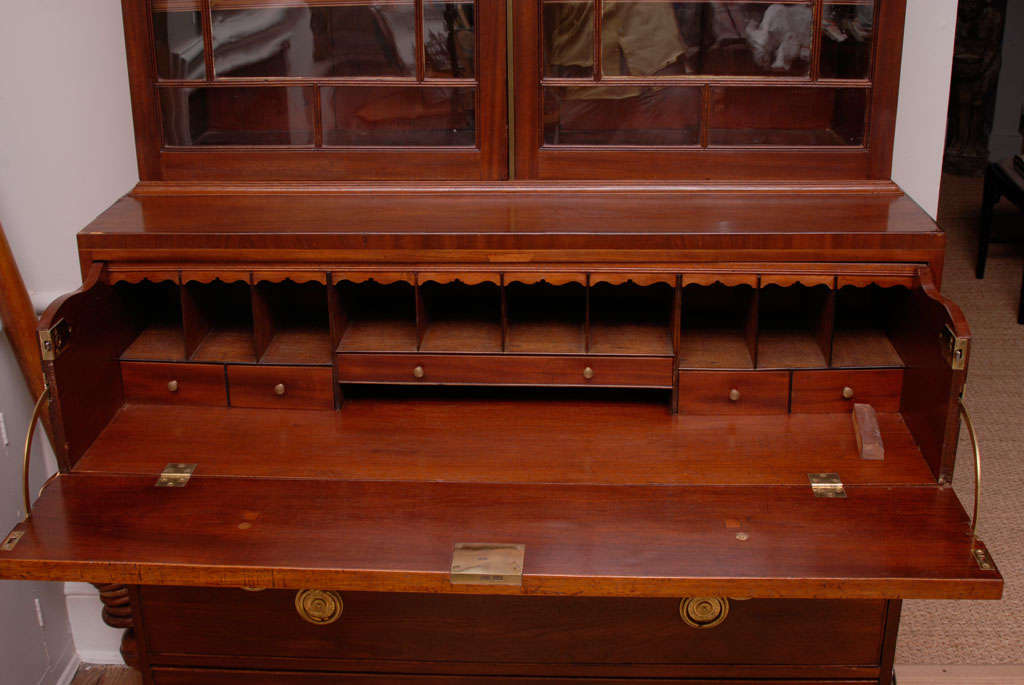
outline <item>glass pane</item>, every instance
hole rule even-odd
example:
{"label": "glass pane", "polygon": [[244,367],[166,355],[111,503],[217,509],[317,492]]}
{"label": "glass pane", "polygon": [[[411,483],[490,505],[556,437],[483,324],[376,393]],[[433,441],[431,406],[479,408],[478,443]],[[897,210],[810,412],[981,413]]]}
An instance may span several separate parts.
{"label": "glass pane", "polygon": [[580,86],[576,87],[550,87],[544,89],[544,140],[546,145],[627,145],[686,146],[699,144],[702,100],[700,87],[624,87]]}
{"label": "glass pane", "polygon": [[187,11],[176,12],[153,11],[153,19],[154,41],[158,76],[162,79],[205,80],[204,40],[200,13]]}
{"label": "glass pane", "polygon": [[424,0],[424,41],[426,57],[425,70],[427,76],[433,78],[475,78],[475,10],[473,2],[443,2],[436,0]]}
{"label": "glass pane", "polygon": [[642,76],[687,74],[710,75],[751,75],[808,76],[813,34],[813,11],[811,2],[697,2],[691,1],[667,2],[644,0],[605,0],[602,22],[602,54],[603,74],[610,76]]}
{"label": "glass pane", "polygon": [[549,77],[573,77],[592,78],[594,74],[594,14],[593,3],[562,0],[545,0],[543,5],[544,59],[544,74]]}
{"label": "glass pane", "polygon": [[200,88],[160,88],[165,144],[171,146],[238,145],[313,145],[312,102],[313,89],[304,87],[204,87]]}
{"label": "glass pane", "polygon": [[324,144],[334,146],[474,146],[476,142],[475,103],[476,88],[411,87],[393,86],[339,86],[321,88]]}
{"label": "glass pane", "polygon": [[794,146],[863,145],[865,118],[869,89],[843,89],[800,87],[715,87],[711,92],[710,145],[771,145]]}
{"label": "glass pane", "polygon": [[255,77],[412,76],[416,74],[415,40],[415,4],[411,1],[399,0],[354,4],[272,7],[256,9],[227,9],[236,2],[214,0],[212,13],[215,69],[218,76]]}
{"label": "glass pane", "polygon": [[822,78],[867,79],[870,75],[874,13],[873,0],[847,0],[843,2],[827,2],[824,7],[822,29],[822,40],[820,64],[820,74]]}

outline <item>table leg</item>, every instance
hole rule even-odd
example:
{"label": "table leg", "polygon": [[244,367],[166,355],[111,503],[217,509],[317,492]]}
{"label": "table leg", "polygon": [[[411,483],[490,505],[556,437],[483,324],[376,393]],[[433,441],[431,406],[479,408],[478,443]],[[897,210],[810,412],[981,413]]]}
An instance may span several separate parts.
{"label": "table leg", "polygon": [[985,176],[977,258],[976,275],[977,279],[983,279],[991,237],[993,210],[1002,195],[996,178],[990,165],[986,170]]}

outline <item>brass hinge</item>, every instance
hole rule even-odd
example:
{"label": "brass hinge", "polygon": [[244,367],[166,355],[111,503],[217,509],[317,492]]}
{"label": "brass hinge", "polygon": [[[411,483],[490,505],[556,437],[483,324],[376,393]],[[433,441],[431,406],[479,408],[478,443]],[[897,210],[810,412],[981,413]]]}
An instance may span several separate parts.
{"label": "brass hinge", "polygon": [[949,326],[947,325],[940,334],[940,341],[946,361],[950,364],[953,370],[963,370],[966,366],[968,339],[957,337]]}
{"label": "brass hinge", "polygon": [[197,467],[197,464],[173,463],[169,463],[162,472],[154,487],[173,488],[182,488],[186,486]]}
{"label": "brass hinge", "polygon": [[846,498],[847,496],[845,489],[839,474],[833,473],[812,473],[808,475],[814,496],[822,498]]}
{"label": "brass hinge", "polygon": [[42,360],[47,361],[52,361],[58,358],[68,345],[70,340],[71,328],[65,319],[60,319],[53,326],[48,329],[38,331]]}
{"label": "brass hinge", "polygon": [[10,533],[0,544],[0,551],[13,551],[15,547],[24,535],[24,531],[16,531]]}
{"label": "brass hinge", "polygon": [[972,551],[972,554],[980,569],[983,570],[994,570],[995,566],[994,561],[985,547],[975,545]]}
{"label": "brass hinge", "polygon": [[521,586],[525,552],[524,544],[476,543],[455,543],[450,574],[451,584],[504,585]]}

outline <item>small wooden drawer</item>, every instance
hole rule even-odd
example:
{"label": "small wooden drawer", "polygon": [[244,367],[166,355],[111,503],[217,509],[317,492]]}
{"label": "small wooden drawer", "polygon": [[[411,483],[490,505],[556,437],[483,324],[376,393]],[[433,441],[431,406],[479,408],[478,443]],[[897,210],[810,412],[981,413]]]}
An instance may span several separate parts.
{"label": "small wooden drawer", "polygon": [[662,685],[876,685],[879,680],[793,680],[681,679],[660,679],[653,681],[649,679],[621,678],[606,679],[588,678],[581,682],[580,678],[518,677],[467,675],[423,675],[380,673],[314,673],[238,670],[158,668],[153,671],[155,685],[581,685],[585,683],[592,685]]}
{"label": "small wooden drawer", "polygon": [[220,365],[175,363],[120,362],[125,401],[129,402],[195,405],[227,405],[227,399],[224,367]]}
{"label": "small wooden drawer", "polygon": [[670,388],[672,384],[672,358],[660,358],[597,356],[467,355],[375,354],[342,354],[338,355],[339,382],[347,383],[391,383],[436,385],[526,385]]}
{"label": "small wooden drawer", "polygon": [[831,413],[852,411],[854,403],[868,403],[878,412],[899,412],[903,381],[903,369],[879,369],[875,370],[829,370],[795,371],[793,375],[791,409],[792,413]]}
{"label": "small wooden drawer", "polygon": [[[878,665],[887,603],[881,600],[730,600],[723,622],[703,630],[686,624],[680,616],[680,598],[601,598],[341,592],[342,612],[332,624],[314,625],[301,618],[295,606],[296,591],[283,590],[249,591],[211,588],[178,588],[147,586],[140,589],[141,610],[146,619],[146,635],[154,665],[180,664],[179,655],[231,656],[240,660],[289,656],[296,670],[360,670],[359,662],[401,661],[407,668],[416,662],[503,665],[500,672],[521,673],[528,664],[559,664],[563,672],[592,665],[619,665],[627,678],[667,664],[775,666]],[[344,660],[349,668],[336,668]]]}
{"label": "small wooden drawer", "polygon": [[685,414],[714,415],[731,413],[752,415],[765,414],[784,414],[788,411],[789,393],[789,371],[727,371],[701,372],[680,371],[678,406],[679,412]]}
{"label": "small wooden drawer", "polygon": [[228,366],[228,377],[231,405],[237,407],[265,408],[334,409],[334,395],[332,371],[328,368],[313,367],[263,366]]}

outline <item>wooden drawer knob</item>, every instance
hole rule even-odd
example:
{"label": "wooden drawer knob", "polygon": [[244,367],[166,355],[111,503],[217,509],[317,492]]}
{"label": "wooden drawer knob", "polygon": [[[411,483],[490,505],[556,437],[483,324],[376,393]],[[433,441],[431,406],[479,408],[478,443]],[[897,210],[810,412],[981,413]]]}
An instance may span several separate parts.
{"label": "wooden drawer knob", "polygon": [[172,380],[167,383],[167,388],[169,392],[174,393],[178,392],[179,388],[179,382],[176,380]]}
{"label": "wooden drawer knob", "polygon": [[741,394],[739,390],[734,388],[729,391],[728,399],[732,402],[737,402],[741,398]]}
{"label": "wooden drawer knob", "polygon": [[588,380],[592,379],[594,376],[594,370],[588,366],[583,371],[583,377]]}
{"label": "wooden drawer knob", "polygon": [[842,398],[849,400],[854,397],[854,392],[853,388],[849,386],[845,386],[842,390]]}
{"label": "wooden drawer knob", "polygon": [[284,396],[286,393],[286,386],[282,383],[280,383],[274,386],[274,393],[279,396]]}
{"label": "wooden drawer knob", "polygon": [[725,619],[729,612],[729,602],[727,598],[709,597],[700,597],[698,598],[687,598],[682,600],[679,607],[679,612],[682,619],[687,625],[699,629],[709,629],[720,625]]}
{"label": "wooden drawer knob", "polygon": [[421,366],[416,366],[413,370],[413,376],[418,379],[421,379],[425,377],[425,369]]}
{"label": "wooden drawer knob", "polygon": [[341,616],[345,607],[339,592],[310,589],[298,591],[295,600],[295,606],[297,611],[302,619],[314,625],[326,625],[336,622]]}

